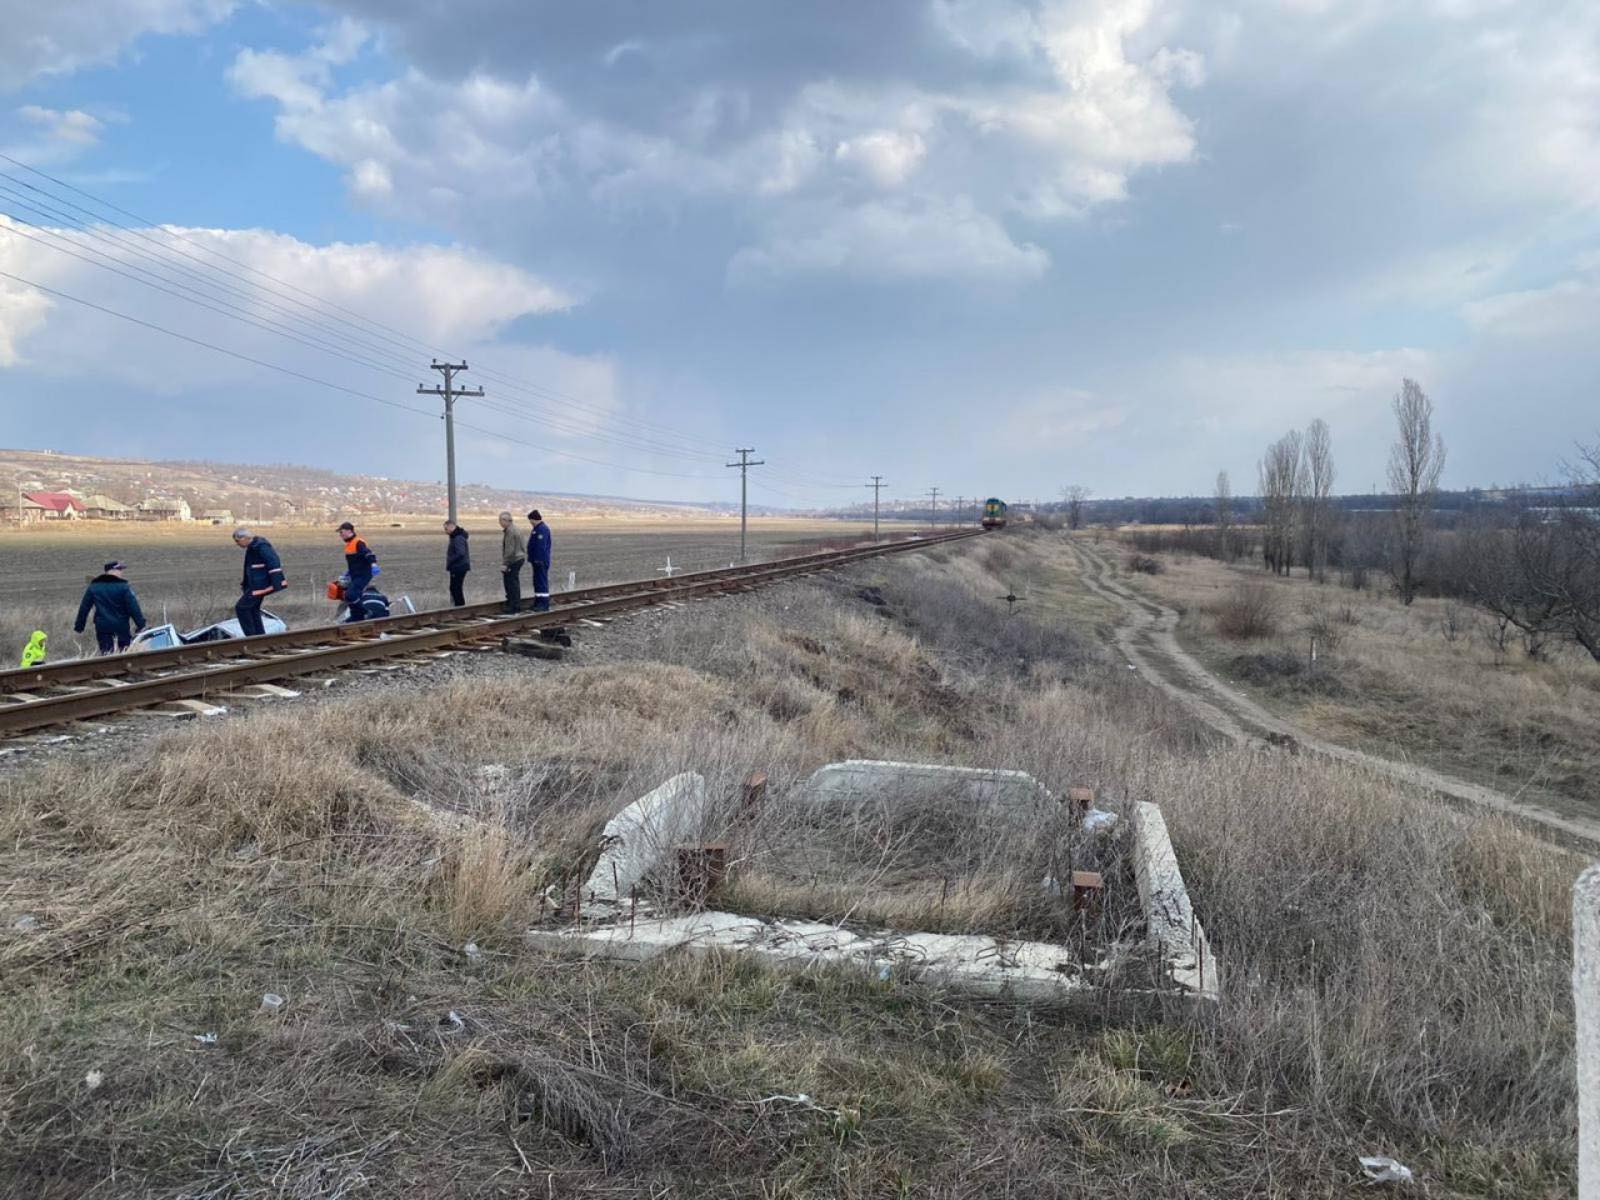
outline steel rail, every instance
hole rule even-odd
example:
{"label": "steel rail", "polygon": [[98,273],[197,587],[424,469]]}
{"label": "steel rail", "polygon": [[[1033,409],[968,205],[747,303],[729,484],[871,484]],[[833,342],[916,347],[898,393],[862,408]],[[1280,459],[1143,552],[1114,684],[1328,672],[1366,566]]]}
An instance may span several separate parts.
{"label": "steel rail", "polygon": [[224,693],[238,688],[560,625],[576,619],[635,611],[671,600],[709,595],[814,572],[859,561],[980,535],[980,531],[966,531],[914,541],[847,549],[763,564],[736,572],[704,572],[659,586],[661,581],[641,581],[633,591],[545,612],[526,611],[488,621],[464,622],[381,638],[368,637],[331,646],[287,650],[284,654],[219,665],[58,695],[32,697],[0,706],[0,735],[21,733],[88,718],[99,717],[173,701]]}
{"label": "steel rail", "polygon": [[[313,646],[337,641],[362,640],[389,633],[504,615],[502,600],[403,614],[363,622],[315,626],[255,637],[185,645],[159,650],[76,659],[34,667],[0,670],[0,695],[150,672],[167,667],[268,653],[285,648]],[[649,579],[602,585],[557,594],[556,604],[563,608],[647,589],[663,590],[675,583],[721,578],[735,580],[775,564],[832,560],[836,555],[868,549],[886,552],[900,546],[922,546],[950,540],[951,534],[936,535],[838,551],[820,551],[756,564],[686,573],[674,579]]]}

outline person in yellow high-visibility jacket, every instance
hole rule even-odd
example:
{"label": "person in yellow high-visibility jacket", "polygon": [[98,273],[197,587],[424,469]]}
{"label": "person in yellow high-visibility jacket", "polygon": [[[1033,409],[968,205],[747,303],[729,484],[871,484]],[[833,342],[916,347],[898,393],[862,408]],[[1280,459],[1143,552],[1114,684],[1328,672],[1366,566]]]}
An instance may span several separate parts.
{"label": "person in yellow high-visibility jacket", "polygon": [[41,630],[36,630],[32,634],[22,653],[20,667],[25,668],[40,666],[45,663],[47,655],[47,634]]}

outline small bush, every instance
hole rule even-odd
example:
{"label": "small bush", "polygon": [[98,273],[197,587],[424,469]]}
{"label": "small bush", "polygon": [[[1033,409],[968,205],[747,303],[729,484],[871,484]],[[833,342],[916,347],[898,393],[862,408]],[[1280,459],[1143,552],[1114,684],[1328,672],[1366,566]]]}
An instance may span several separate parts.
{"label": "small bush", "polygon": [[1326,608],[1318,606],[1310,609],[1308,615],[1307,632],[1315,641],[1320,650],[1330,653],[1336,652],[1342,643],[1344,636],[1344,630],[1330,611]]}
{"label": "small bush", "polygon": [[1278,627],[1278,606],[1276,597],[1268,586],[1261,582],[1244,582],[1237,585],[1215,608],[1216,626],[1220,636],[1241,640],[1269,637],[1276,635]]}
{"label": "small bush", "polygon": [[1128,556],[1125,562],[1126,569],[1132,572],[1155,576],[1164,572],[1165,568],[1161,561],[1149,556],[1136,553]]}

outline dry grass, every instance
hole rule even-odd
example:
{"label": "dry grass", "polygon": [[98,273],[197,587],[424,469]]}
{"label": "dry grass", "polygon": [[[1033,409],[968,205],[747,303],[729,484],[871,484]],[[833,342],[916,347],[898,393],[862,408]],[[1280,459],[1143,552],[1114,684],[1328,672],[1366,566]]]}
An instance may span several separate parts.
{"label": "dry grass", "polygon": [[[1448,601],[1420,597],[1409,609],[1383,592],[1358,592],[1306,580],[1274,578],[1249,565],[1229,566],[1198,557],[1169,557],[1168,573],[1136,583],[1183,613],[1177,632],[1186,648],[1219,673],[1253,689],[1253,697],[1323,736],[1391,757],[1407,758],[1563,809],[1592,816],[1600,812],[1600,671],[1587,657],[1565,654],[1548,663],[1497,653],[1483,634],[1483,617]],[[1280,617],[1277,633],[1256,636],[1248,655],[1241,655],[1230,623],[1237,595],[1246,590],[1259,594]],[[1319,660],[1315,676],[1306,670],[1312,636],[1317,637]]]}
{"label": "dry grass", "polygon": [[[1499,822],[1467,819],[1361,773],[1309,760],[1215,748],[1176,711],[1040,605],[1009,619],[994,604],[1000,580],[955,552],[943,566],[905,560],[779,591],[741,617],[668,623],[643,664],[559,669],[440,687],[420,696],[389,690],[186,729],[112,764],[75,760],[7,778],[0,824],[0,1045],[0,1195],[39,1197],[461,1195],[864,1197],[920,1195],[1337,1196],[1354,1191],[1356,1153],[1395,1152],[1444,1196],[1560,1194],[1571,1189],[1573,1099],[1565,894],[1577,864]],[[1222,1002],[1210,1014],[1133,1015],[1114,1002],[1086,1025],[1051,1012],[968,1003],[847,973],[777,974],[738,958],[667,959],[645,968],[586,966],[527,953],[515,932],[537,917],[535,891],[585,871],[599,826],[616,807],[684,768],[704,773],[728,829],[739,782],[757,767],[772,776],[772,837],[798,827],[783,798],[818,764],[848,754],[1030,769],[1052,789],[1089,783],[1112,808],[1140,798],[1161,801],[1224,970]],[[1017,907],[1028,837],[955,813],[906,827],[897,919],[949,927],[1032,928],[1040,913]],[[1006,534],[1032,596],[1066,594],[1072,576],[1056,542]],[[868,897],[879,850],[809,890],[835,906]],[[804,870],[747,873],[746,882],[799,887],[751,901],[805,904]],[[928,863],[972,880],[968,909],[933,894]],[[288,998],[275,1016],[260,1010],[267,990]]]}

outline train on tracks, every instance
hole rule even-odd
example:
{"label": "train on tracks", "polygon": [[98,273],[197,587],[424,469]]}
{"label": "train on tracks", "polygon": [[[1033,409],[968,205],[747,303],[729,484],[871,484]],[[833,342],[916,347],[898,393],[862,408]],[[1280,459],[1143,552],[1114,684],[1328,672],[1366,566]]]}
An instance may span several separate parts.
{"label": "train on tracks", "polygon": [[1007,522],[1007,514],[1008,506],[1004,501],[998,498],[991,497],[984,502],[980,524],[984,530],[1004,528]]}

